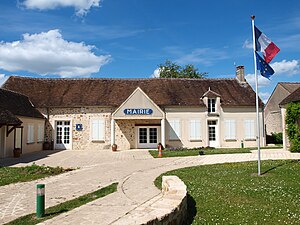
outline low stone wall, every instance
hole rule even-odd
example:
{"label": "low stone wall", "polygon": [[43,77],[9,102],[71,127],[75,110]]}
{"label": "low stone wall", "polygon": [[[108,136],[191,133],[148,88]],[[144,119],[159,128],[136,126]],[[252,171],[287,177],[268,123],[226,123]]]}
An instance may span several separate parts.
{"label": "low stone wall", "polygon": [[181,225],[185,224],[187,213],[187,194],[186,185],[176,176],[163,176],[162,181],[162,194],[161,194],[146,202],[112,224],[119,225],[136,225],[140,224],[147,225]]}

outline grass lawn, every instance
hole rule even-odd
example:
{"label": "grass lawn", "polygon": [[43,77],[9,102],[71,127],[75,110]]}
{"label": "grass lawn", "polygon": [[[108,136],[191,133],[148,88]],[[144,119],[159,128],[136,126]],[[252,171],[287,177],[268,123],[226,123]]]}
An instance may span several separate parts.
{"label": "grass lawn", "polygon": [[[273,224],[299,224],[300,218],[300,187],[299,183],[300,165],[300,160],[280,160],[278,161],[262,161],[262,166],[261,168],[262,174],[259,178],[257,175],[257,162],[236,163],[232,163],[213,165],[207,165],[176,170],[168,172],[163,175],[176,175],[182,179],[187,186],[189,194],[188,201],[189,224]],[[157,187],[161,187],[161,176],[156,179],[155,183]]]}
{"label": "grass lawn", "polygon": [[[244,153],[251,153],[251,150],[255,150],[258,148],[219,148],[209,149],[203,148],[201,149],[193,149],[173,150],[169,150],[167,149],[162,152],[163,153],[163,157],[176,157],[191,156],[195,156],[199,155],[199,151],[203,151],[204,153],[204,155],[219,154],[225,154]],[[149,153],[155,158],[159,157],[158,156],[158,151],[156,150],[149,150]],[[261,149],[276,149],[281,148],[283,147],[261,147]]]}
{"label": "grass lawn", "polygon": [[74,169],[65,169],[61,167],[56,167],[40,166],[33,164],[34,165],[23,167],[0,167],[0,186],[6,185],[12,183],[29,181],[38,179],[43,178],[48,176],[57,175]]}
{"label": "grass lawn", "polygon": [[36,218],[36,214],[30,214],[19,218],[15,220],[8,223],[6,224],[9,225],[28,225],[37,224],[49,219],[50,219],[62,213],[67,212],[73,209],[92,201],[105,196],[116,191],[117,189],[117,183],[113,183],[113,184],[103,188],[91,193],[84,195],[72,200],[67,201],[58,205],[48,208],[45,211],[45,217],[41,218]]}

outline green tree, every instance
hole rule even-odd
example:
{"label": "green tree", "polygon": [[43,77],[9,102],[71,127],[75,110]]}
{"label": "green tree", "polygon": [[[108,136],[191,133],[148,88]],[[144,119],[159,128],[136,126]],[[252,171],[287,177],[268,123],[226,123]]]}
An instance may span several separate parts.
{"label": "green tree", "polygon": [[165,60],[167,61],[163,64],[160,64],[159,67],[159,74],[160,78],[204,78],[207,74],[207,72],[198,72],[198,69],[196,68],[191,64],[185,65],[184,67],[180,66],[173,62],[169,60]]}
{"label": "green tree", "polygon": [[293,152],[300,152],[300,102],[292,102],[294,103],[289,103],[287,108],[286,115],[287,133],[291,144],[290,149]]}

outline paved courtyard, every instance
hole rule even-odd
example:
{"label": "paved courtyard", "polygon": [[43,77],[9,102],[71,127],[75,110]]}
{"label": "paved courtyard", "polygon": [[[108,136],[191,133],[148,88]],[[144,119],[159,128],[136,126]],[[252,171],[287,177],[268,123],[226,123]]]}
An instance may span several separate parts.
{"label": "paved courtyard", "polygon": [[[33,154],[25,155],[18,159],[0,159],[0,165],[23,166],[32,164],[33,162],[39,165],[59,166],[77,168],[76,170],[64,174],[35,181],[7,185],[0,188],[0,225],[15,219],[20,216],[35,212],[36,183],[44,183],[46,186],[46,208],[91,192],[115,182],[119,182],[118,191],[103,198],[94,201],[44,222],[43,224],[113,224],[127,213],[147,201],[160,194],[160,191],[154,186],[153,182],[157,176],[164,172],[175,169],[199,165],[223,163],[228,162],[240,162],[257,160],[257,150],[251,153],[241,154],[210,155],[186,157],[166,158],[156,159],[152,158],[146,150],[136,150],[112,152],[107,150],[103,151],[75,151],[67,150],[63,151],[44,151]],[[300,153],[291,153],[287,151],[279,150],[263,150],[261,156],[262,160],[273,159],[300,159]]]}

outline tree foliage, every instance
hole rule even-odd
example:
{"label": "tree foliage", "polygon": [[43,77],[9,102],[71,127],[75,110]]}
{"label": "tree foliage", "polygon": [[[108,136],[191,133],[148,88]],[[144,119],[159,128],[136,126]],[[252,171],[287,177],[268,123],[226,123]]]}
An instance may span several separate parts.
{"label": "tree foliage", "polygon": [[288,104],[286,115],[287,134],[289,138],[291,144],[290,149],[293,152],[300,152],[300,102],[296,102],[298,103],[292,103]]}
{"label": "tree foliage", "polygon": [[165,60],[167,61],[164,64],[160,64],[159,67],[159,77],[162,78],[204,78],[207,74],[207,72],[198,72],[198,69],[193,66],[195,65],[190,64],[186,65],[183,67],[175,63],[170,61],[171,60]]}

